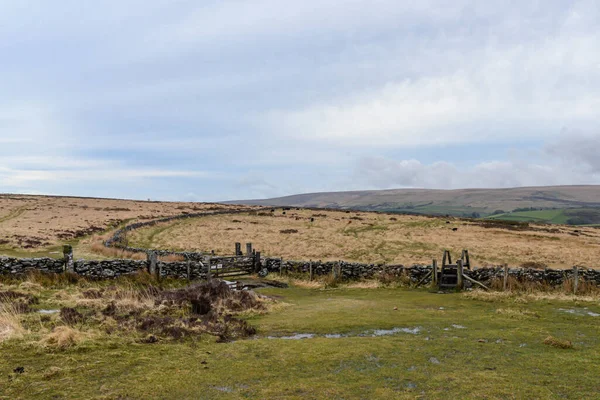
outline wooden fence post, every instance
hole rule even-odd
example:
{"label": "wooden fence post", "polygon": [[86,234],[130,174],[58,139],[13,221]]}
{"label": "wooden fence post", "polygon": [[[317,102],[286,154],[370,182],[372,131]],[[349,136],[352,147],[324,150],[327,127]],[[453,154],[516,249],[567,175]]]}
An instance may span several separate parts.
{"label": "wooden fence post", "polygon": [[242,254],[241,247],[241,243],[237,242],[235,244],[235,255],[237,256],[241,256]]}
{"label": "wooden fence post", "polygon": [[437,286],[438,284],[438,271],[437,260],[434,259],[432,263],[432,286]]}
{"label": "wooden fence post", "polygon": [[508,264],[504,264],[503,283],[503,291],[507,291],[508,285],[508,274],[509,270],[508,268]]}
{"label": "wooden fence post", "polygon": [[191,273],[191,261],[188,257],[187,260],[187,264],[186,262],[187,272],[187,277],[188,281],[191,281],[192,278]]}
{"label": "wooden fence post", "polygon": [[71,245],[64,245],[63,247],[64,265],[64,270],[67,272],[71,272],[71,273],[75,272],[73,256],[73,249]]}
{"label": "wooden fence post", "polygon": [[464,281],[463,272],[464,272],[463,268],[463,264],[462,260],[457,260],[456,264],[457,266],[457,286],[460,291],[464,288]]}
{"label": "wooden fence post", "polygon": [[212,277],[211,266],[211,256],[206,256],[204,259],[204,264],[207,269],[207,281],[211,281]]}
{"label": "wooden fence post", "polygon": [[309,263],[309,280],[312,281],[313,281],[313,269],[312,260],[310,260]]}
{"label": "wooden fence post", "polygon": [[252,247],[252,243],[246,243],[246,256],[250,257],[253,253]]}
{"label": "wooden fence post", "polygon": [[578,268],[579,267],[575,266],[573,268],[573,284],[574,294],[577,294],[578,288],[578,280],[579,282],[578,273]]}

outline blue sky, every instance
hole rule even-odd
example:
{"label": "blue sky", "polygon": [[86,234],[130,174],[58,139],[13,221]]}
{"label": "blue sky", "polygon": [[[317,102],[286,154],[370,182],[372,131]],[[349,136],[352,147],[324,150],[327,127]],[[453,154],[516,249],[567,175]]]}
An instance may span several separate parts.
{"label": "blue sky", "polygon": [[600,44],[600,6],[597,1],[462,1],[332,0],[276,1],[104,0],[100,2],[76,0],[0,0],[0,192],[56,194],[146,199],[211,201],[278,196],[303,192],[411,187],[442,188],[487,187],[600,183]]}

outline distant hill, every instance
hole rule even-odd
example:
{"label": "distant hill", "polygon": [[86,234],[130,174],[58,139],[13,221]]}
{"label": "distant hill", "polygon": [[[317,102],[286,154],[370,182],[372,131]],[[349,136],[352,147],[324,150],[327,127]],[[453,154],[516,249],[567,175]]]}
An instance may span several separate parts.
{"label": "distant hill", "polygon": [[[510,215],[513,211],[522,212],[534,210],[567,209],[581,209],[585,210],[600,208],[600,186],[596,185],[578,186],[528,187],[500,189],[467,189],[451,190],[405,189],[312,193],[295,195],[270,199],[233,201],[228,203],[285,207],[306,207],[351,209],[422,214],[487,217],[494,215],[497,219],[502,214]],[[536,215],[532,220],[546,221]],[[569,218],[561,218],[560,222],[566,222]],[[600,223],[593,221],[586,223]],[[551,217],[556,219],[556,214]]]}

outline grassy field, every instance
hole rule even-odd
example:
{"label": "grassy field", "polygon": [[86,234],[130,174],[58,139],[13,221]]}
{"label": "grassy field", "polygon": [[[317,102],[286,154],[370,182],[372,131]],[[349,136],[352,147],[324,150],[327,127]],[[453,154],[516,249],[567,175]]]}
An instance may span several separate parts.
{"label": "grassy field", "polygon": [[[279,208],[272,215],[267,208],[254,215],[220,216],[179,221],[136,231],[129,236],[130,245],[178,250],[214,250],[220,254],[231,254],[235,242],[250,242],[265,255],[293,259],[338,260],[383,263],[429,263],[448,249],[457,254],[468,248],[477,266],[504,264],[518,265],[529,262],[544,263],[551,267],[571,267],[576,264],[596,268],[596,246],[600,246],[600,231],[593,227],[534,226],[519,230],[510,230],[500,224],[489,226],[480,221],[363,212],[288,210],[285,215]],[[76,258],[91,259],[118,258],[145,258],[144,254],[129,254],[113,249],[107,250],[102,244],[116,228],[133,222],[186,213],[232,208],[238,206],[195,203],[173,203],[57,197],[0,195],[0,255],[24,257],[62,257],[62,244],[73,244]],[[543,220],[564,221],[567,216],[558,209],[513,216],[516,221],[534,217]]]}
{"label": "grassy field", "polygon": [[466,248],[470,251],[472,262],[478,266],[501,264],[519,265],[526,262],[540,262],[552,267],[571,267],[576,264],[597,267],[597,249],[600,244],[600,231],[594,228],[587,228],[535,226],[525,227],[521,230],[510,230],[504,225],[483,226],[485,221],[468,221],[464,220],[361,212],[353,213],[331,211],[289,210],[284,215],[280,208],[273,213],[266,212],[231,216],[220,216],[192,219],[142,229],[134,232],[129,237],[131,245],[144,247],[165,248],[177,250],[214,250],[219,254],[229,254],[233,252],[235,242],[251,242],[264,255],[292,259],[335,260],[408,264],[413,263],[430,263],[433,258],[439,259],[445,248],[450,250],[456,255]]}
{"label": "grassy field", "polygon": [[570,217],[565,214],[565,210],[541,210],[537,211],[532,211],[514,212],[494,215],[487,218],[492,219],[513,221],[526,222],[538,222],[542,223],[565,224]]}
{"label": "grassy field", "polygon": [[[486,398],[595,399],[600,392],[596,371],[600,353],[600,340],[597,333],[600,328],[600,304],[598,298],[551,295],[524,295],[497,293],[440,294],[404,288],[318,287],[297,286],[286,289],[261,289],[260,293],[276,299],[277,304],[265,313],[247,313],[241,316],[258,330],[254,337],[218,344],[213,336],[204,334],[176,340],[160,336],[156,343],[142,343],[129,335],[108,334],[83,325],[74,326],[79,338],[68,346],[58,347],[43,339],[49,332],[39,326],[52,326],[55,331],[65,324],[56,316],[24,316],[28,322],[21,336],[0,342],[0,399],[54,398],[114,398],[295,399]],[[27,282],[0,287],[34,294],[40,298],[34,309],[70,306],[74,295],[91,287],[79,284],[42,287]],[[308,335],[302,340],[285,339],[298,334]],[[80,303],[77,309],[84,314],[86,303]]]}
{"label": "grassy field", "polygon": [[583,226],[587,225],[592,226],[597,225],[600,221],[600,209],[596,208],[571,208],[567,209],[545,210],[530,211],[514,212],[494,215],[487,218],[490,219],[526,222],[532,222],[556,224],[567,224]]}
{"label": "grassy field", "polygon": [[235,206],[200,203],[187,203],[140,201],[61,197],[16,195],[0,195],[0,255],[27,257],[62,257],[61,246],[66,243],[74,245],[80,257],[91,258],[103,258],[100,254],[94,253],[91,249],[92,241],[89,239],[93,236],[99,237],[119,226],[135,220],[146,220],[186,213],[194,213],[218,209],[240,208]]}

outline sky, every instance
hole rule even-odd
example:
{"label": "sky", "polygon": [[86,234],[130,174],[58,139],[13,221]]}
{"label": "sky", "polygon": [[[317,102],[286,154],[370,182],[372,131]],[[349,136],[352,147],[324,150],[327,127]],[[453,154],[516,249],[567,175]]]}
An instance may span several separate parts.
{"label": "sky", "polygon": [[579,184],[600,184],[600,4],[597,0],[484,1],[314,0],[292,1],[270,0],[102,0],[0,0],[0,192],[182,201],[212,201],[273,197],[308,192],[418,187],[444,189]]}

